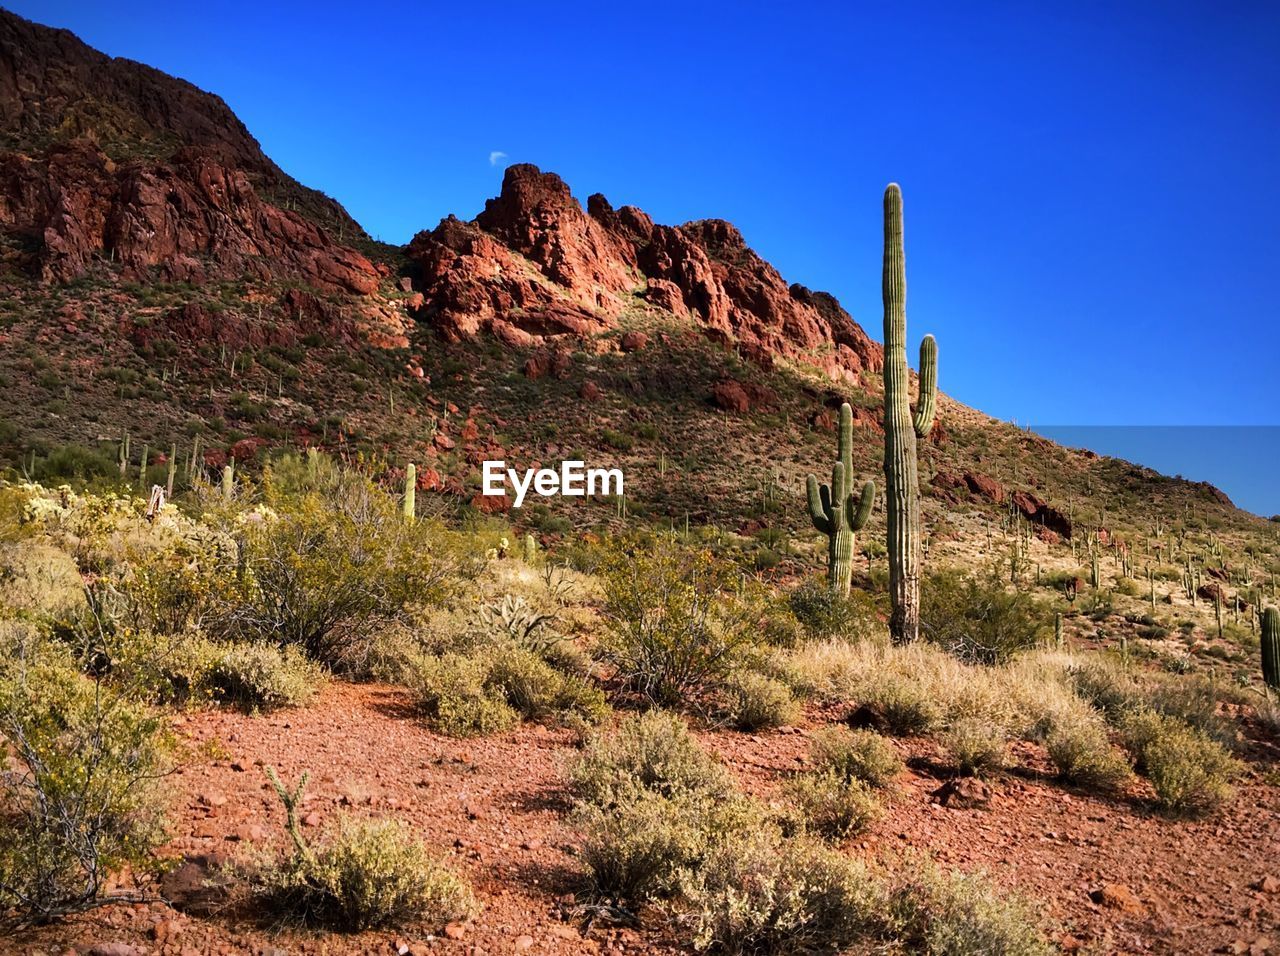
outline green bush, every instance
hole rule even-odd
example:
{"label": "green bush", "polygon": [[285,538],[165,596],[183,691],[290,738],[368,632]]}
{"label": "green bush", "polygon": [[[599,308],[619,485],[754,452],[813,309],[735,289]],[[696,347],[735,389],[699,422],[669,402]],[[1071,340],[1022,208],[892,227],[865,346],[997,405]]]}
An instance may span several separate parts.
{"label": "green bush", "polygon": [[800,707],[787,685],[770,677],[751,671],[744,671],[735,674],[728,680],[725,692],[725,711],[732,725],[738,729],[747,731],[791,725],[800,715]]}
{"label": "green bush", "polygon": [[348,931],[401,927],[413,921],[438,927],[449,921],[471,918],[480,910],[468,882],[442,863],[398,820],[357,820],[341,816],[332,835],[318,849],[297,853],[287,861],[263,867],[252,875],[265,906],[290,921]]}
{"label": "green bush", "polygon": [[280,648],[256,644],[236,643],[220,648],[206,678],[212,694],[220,701],[230,703],[246,711],[266,711],[303,705],[313,697],[324,678],[322,670],[295,647]]}
{"label": "green bush", "polygon": [[772,827],[758,827],[714,848],[685,888],[682,920],[690,925],[695,948],[733,954],[786,954],[837,951],[868,936],[877,923],[876,914],[883,909],[884,897],[878,882],[870,877],[862,865],[809,840],[782,840]]}
{"label": "green bush", "polygon": [[1045,745],[1050,758],[1064,781],[1081,786],[1104,791],[1116,790],[1132,777],[1130,766],[1111,744],[1105,723],[1095,714],[1067,712],[1052,716],[1045,740]]}
{"label": "green bush", "polygon": [[904,763],[892,743],[872,730],[852,730],[834,725],[815,732],[811,739],[811,751],[816,768],[820,771],[832,771],[845,780],[862,782],[872,787],[885,788],[904,770]]}
{"label": "green bush", "polygon": [[1004,727],[980,718],[961,718],[952,722],[942,734],[941,741],[959,772],[965,775],[981,775],[1002,769],[1006,765],[1008,736]]}
{"label": "green bush", "polygon": [[1242,766],[1225,748],[1202,732],[1178,719],[1147,710],[1139,710],[1127,715],[1121,722],[1126,742],[1134,755],[1138,771],[1150,779],[1161,808],[1174,815],[1201,815],[1214,810],[1235,795],[1230,782],[1242,772]]}
{"label": "green bush", "polygon": [[981,875],[942,871],[926,859],[913,859],[900,868],[898,878],[891,887],[889,907],[889,933],[909,952],[923,956],[1048,956],[1053,952],[1037,928],[1038,920],[1032,910],[1019,899],[1000,897]]}
{"label": "green bush", "polygon": [[640,791],[649,791],[668,798],[697,794],[712,799],[725,799],[733,793],[732,781],[727,771],[693,739],[683,721],[677,716],[653,711],[624,720],[613,734],[593,739],[571,771],[571,779],[578,794],[584,801],[604,807],[625,803]]}
{"label": "green bush", "polygon": [[986,664],[997,664],[1007,660],[1018,651],[1038,645],[1043,641],[1049,616],[1038,600],[1029,593],[1007,589],[1002,581],[992,576],[975,576],[952,570],[931,573],[923,584],[920,616],[922,633],[929,639],[964,661]]}
{"label": "green bush", "polygon": [[56,622],[72,622],[87,609],[83,580],[75,561],[64,551],[38,541],[24,541],[0,546],[0,607],[29,613]]}
{"label": "green bush", "polygon": [[872,598],[863,592],[855,591],[846,597],[831,588],[825,579],[806,581],[788,595],[790,608],[809,638],[819,640],[836,638],[844,640],[862,640],[882,632],[884,628]]}
{"label": "green bush", "polygon": [[34,660],[0,659],[0,751],[7,751],[8,772],[0,773],[0,913],[12,910],[40,920],[89,906],[103,895],[112,874],[127,867],[140,874],[152,867],[151,851],[163,842],[163,794],[158,783],[169,768],[173,742],[161,717],[80,674],[69,656],[46,647]]}
{"label": "green bush", "polygon": [[491,660],[485,679],[485,687],[505,699],[507,703],[526,718],[536,719],[554,715],[562,717],[575,714],[597,724],[611,713],[603,691],[583,678],[558,671],[532,651],[511,647],[496,653]]}
{"label": "green bush", "polygon": [[847,777],[832,769],[826,769],[799,774],[790,780],[785,789],[789,800],[797,807],[806,826],[827,839],[839,840],[863,830],[880,816],[882,809],[873,789],[860,779]]}
{"label": "green bush", "polygon": [[710,811],[702,796],[683,794],[675,798],[667,798],[653,791],[639,790],[620,802],[604,806],[589,802],[581,804],[574,814],[574,823],[581,835],[579,858],[587,870],[592,894],[596,897],[628,902],[671,896],[676,891],[681,875],[696,864],[706,852],[709,838],[704,819]]}
{"label": "green bush", "polygon": [[433,539],[427,523],[405,524],[395,500],[367,483],[350,480],[337,497],[311,492],[301,499],[270,497],[274,516],[243,524],[241,544],[244,573],[236,573],[237,586],[224,600],[210,626],[222,637],[299,647],[314,660],[343,673],[363,670],[374,634],[387,623],[402,615],[410,602],[431,603],[441,601],[453,563],[445,547]]}
{"label": "green bush", "polygon": [[1139,703],[1142,697],[1142,691],[1138,683],[1119,662],[1100,655],[1093,655],[1071,666],[1068,672],[1069,679],[1077,694],[1111,719],[1116,720]]}
{"label": "green bush", "polygon": [[862,690],[860,701],[880,717],[889,731],[900,736],[906,736],[929,733],[937,729],[944,719],[944,709],[928,683],[907,675],[887,673],[878,681]]}
{"label": "green bush", "polygon": [[518,721],[518,715],[503,698],[486,686],[488,667],[483,661],[457,654],[446,654],[438,657],[422,656],[416,662],[409,677],[411,690],[433,729],[448,735],[460,737],[494,734],[509,729]]}
{"label": "green bush", "polygon": [[651,547],[636,548],[634,553],[610,552],[601,565],[605,612],[611,625],[600,645],[601,656],[613,666],[621,683],[629,690],[660,706],[685,706],[704,693],[719,686],[729,672],[734,653],[760,642],[745,608],[730,598],[735,578],[731,569],[704,552],[684,550],[672,539],[664,536]]}

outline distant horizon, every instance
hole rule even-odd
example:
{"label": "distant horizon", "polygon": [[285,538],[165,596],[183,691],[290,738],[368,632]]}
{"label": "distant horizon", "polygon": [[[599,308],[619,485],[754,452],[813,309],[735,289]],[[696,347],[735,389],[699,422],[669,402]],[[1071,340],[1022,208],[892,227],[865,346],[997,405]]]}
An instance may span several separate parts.
{"label": "distant horizon", "polygon": [[1280,513],[1280,426],[1045,425],[1030,424],[1032,432],[1071,448],[1081,448],[1146,467],[1168,476],[1196,482],[1208,482],[1223,491],[1237,507],[1267,519]]}
{"label": "distant horizon", "polygon": [[[77,0],[20,0],[8,8],[37,21],[71,30],[91,46],[171,73],[223,98],[275,162],[301,182],[337,198],[372,235],[400,244],[450,213],[470,219],[498,189],[505,166],[526,161],[562,176],[579,199],[596,191],[669,224],[710,217],[728,219],[787,280],[833,293],[870,336],[880,340],[880,195],[889,180],[904,186],[910,346],[930,331],[939,338],[941,390],[999,419],[1123,429],[1136,419],[1160,427],[1270,427],[1280,423],[1273,381],[1244,362],[1280,349],[1275,303],[1280,300],[1280,180],[1269,167],[1280,148],[1280,113],[1271,101],[1280,79],[1271,40],[1280,34],[1280,7],[1087,3],[1057,10],[917,2],[889,9],[853,10],[833,4],[784,12],[748,1],[735,18],[696,0],[650,10],[661,30],[638,29],[625,12],[568,3],[551,15],[523,5],[504,6],[499,30],[491,8],[442,7],[427,18],[416,5],[379,1],[317,17],[309,6],[229,4],[217,17],[148,0],[106,7]],[[1280,492],[1254,491],[1243,473],[1213,482],[1250,510],[1280,511]],[[600,38],[630,36],[641,43],[646,69]],[[387,56],[390,24],[396,46],[416,55]],[[1176,470],[1199,471],[1195,458],[1184,455]]]}

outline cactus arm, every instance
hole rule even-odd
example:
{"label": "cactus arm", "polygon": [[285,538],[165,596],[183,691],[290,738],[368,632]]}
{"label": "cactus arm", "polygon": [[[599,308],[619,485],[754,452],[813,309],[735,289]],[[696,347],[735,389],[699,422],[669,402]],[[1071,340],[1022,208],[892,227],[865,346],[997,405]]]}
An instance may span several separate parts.
{"label": "cactus arm", "polygon": [[846,509],[848,517],[848,522],[852,530],[859,531],[865,526],[873,510],[876,492],[876,485],[874,481],[867,481],[863,486],[861,497],[855,501],[854,497],[850,494],[846,499]]}
{"label": "cactus arm", "polygon": [[[840,492],[836,496],[837,503],[844,499],[854,481],[854,411],[848,402],[843,402],[840,407],[840,435],[837,440],[837,461],[845,466],[845,480],[841,482]],[[837,486],[832,485],[830,490],[835,491]]]}
{"label": "cactus arm", "polygon": [[914,428],[918,437],[923,438],[927,436],[933,427],[936,411],[937,379],[937,340],[931,335],[926,335],[920,345],[919,397],[914,422]]}
{"label": "cactus arm", "polygon": [[825,489],[820,490],[818,482],[815,476],[810,474],[807,479],[807,494],[809,514],[816,531],[828,536],[831,532],[831,522],[822,500]]}

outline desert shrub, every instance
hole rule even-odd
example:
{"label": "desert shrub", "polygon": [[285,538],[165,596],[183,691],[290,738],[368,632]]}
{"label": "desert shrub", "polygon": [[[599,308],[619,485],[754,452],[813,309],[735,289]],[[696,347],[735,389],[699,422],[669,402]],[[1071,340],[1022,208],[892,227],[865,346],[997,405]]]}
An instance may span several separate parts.
{"label": "desert shrub", "polygon": [[807,827],[827,839],[839,840],[864,829],[881,815],[882,808],[871,786],[859,779],[847,777],[831,768],[798,774],[788,782],[785,791],[790,801],[797,807]]}
{"label": "desert shrub", "polygon": [[695,948],[731,954],[783,954],[832,951],[846,947],[867,935],[876,926],[876,913],[883,908],[883,891],[862,865],[807,839],[782,840],[773,828],[761,827],[714,848],[685,888],[682,921],[689,926]]}
{"label": "desert shrub", "polygon": [[927,638],[963,660],[983,664],[1001,663],[1019,651],[1039,644],[1044,637],[1047,615],[1037,599],[1026,592],[1007,589],[1002,581],[993,576],[975,576],[947,569],[929,575],[922,588],[920,619],[922,632]]}
{"label": "desert shrub", "polygon": [[227,702],[247,711],[266,711],[302,705],[313,697],[324,677],[323,672],[296,647],[279,648],[265,645],[234,643],[220,648],[206,678],[210,690],[216,699]]}
{"label": "desert shrub", "polygon": [[285,806],[294,853],[286,859],[259,863],[247,872],[253,889],[267,907],[287,920],[351,931],[402,926],[413,920],[436,925],[477,915],[479,908],[468,882],[444,864],[403,824],[395,820],[362,820],[341,816],[320,847],[311,848],[302,837],[296,814],[307,779],[305,774],[294,793],[287,792],[271,770],[269,774]]}
{"label": "desert shrub", "polygon": [[1030,908],[1019,899],[999,896],[982,875],[943,871],[927,860],[916,859],[900,868],[889,893],[889,933],[911,952],[929,956],[1048,956],[1052,951],[1037,928],[1038,920]]}
{"label": "desert shrub", "polygon": [[1230,745],[1234,739],[1235,729],[1232,723],[1218,715],[1219,690],[1212,680],[1196,675],[1159,678],[1145,695],[1145,701],[1155,711],[1181,720],[1224,745]]}
{"label": "desert shrub", "polygon": [[703,797],[684,794],[676,798],[668,798],[652,791],[641,790],[608,807],[588,802],[577,808],[572,819],[581,836],[579,857],[587,871],[591,893],[597,897],[623,901],[639,901],[671,895],[676,890],[680,875],[696,864],[707,850],[709,835],[703,822],[708,810]]}
{"label": "desert shrub", "polygon": [[1181,720],[1147,710],[1138,710],[1126,715],[1121,722],[1127,744],[1135,756],[1137,769],[1150,779],[1161,808],[1174,815],[1197,815],[1210,812],[1233,797],[1232,780],[1242,772],[1242,766],[1219,743]]}
{"label": "desert shrub", "polygon": [[126,629],[112,635],[103,649],[106,675],[113,686],[132,696],[158,704],[181,706],[206,702],[212,695],[211,675],[223,652],[222,645],[195,635],[162,635],[149,632],[138,633]]}
{"label": "desert shrub", "polygon": [[447,735],[461,737],[492,734],[507,730],[517,722],[518,715],[503,698],[486,686],[488,667],[483,661],[457,654],[437,656],[422,656],[417,659],[409,676],[409,685],[432,728]]}
{"label": "desert shrub", "polygon": [[1075,663],[1067,673],[1077,694],[1114,721],[1137,704],[1142,699],[1142,689],[1126,668],[1116,661],[1099,655],[1094,655]]}
{"label": "desert shrub", "polygon": [[883,632],[884,628],[872,598],[863,592],[856,590],[845,596],[832,589],[825,580],[814,579],[803,583],[787,596],[790,608],[810,639],[823,640],[830,639],[861,640]]}
{"label": "desert shrub", "polygon": [[32,476],[34,480],[46,483],[54,483],[71,479],[85,481],[96,479],[118,477],[118,463],[114,457],[105,452],[78,445],[60,445],[41,458],[37,459]]}
{"label": "desert shrub", "polygon": [[941,702],[926,682],[898,674],[886,674],[882,681],[865,689],[860,701],[880,717],[888,731],[903,736],[928,733],[936,729],[944,720],[944,711]]}
{"label": "desert shrub", "polygon": [[1069,783],[1105,791],[1113,790],[1124,784],[1133,775],[1128,763],[1111,744],[1105,723],[1091,711],[1068,710],[1054,716],[1050,722],[1045,738],[1046,749],[1061,778]]}
{"label": "desert shrub", "polygon": [[601,654],[615,669],[623,686],[660,706],[681,706],[720,683],[729,672],[734,652],[759,642],[758,634],[732,596],[732,570],[705,552],[682,549],[672,538],[663,537],[650,547],[637,547],[633,553],[611,552],[601,565],[605,612],[612,626],[600,645]]}
{"label": "desert shrub", "polygon": [[1000,770],[1005,766],[1007,758],[1007,732],[1004,727],[978,718],[962,718],[950,723],[941,736],[942,745],[961,774],[970,775],[981,775]]}
{"label": "desert shrub", "polygon": [[13,910],[41,920],[87,907],[102,897],[112,874],[126,867],[142,873],[151,868],[150,852],[163,841],[163,797],[159,782],[168,769],[172,741],[160,716],[80,674],[69,656],[47,648],[29,660],[0,660],[0,805],[0,913]]}
{"label": "desert shrub", "polygon": [[684,795],[700,795],[713,799],[725,799],[734,791],[728,771],[695,741],[682,720],[677,716],[654,711],[624,720],[613,734],[596,738],[586,748],[581,758],[570,771],[575,790],[584,801],[606,807],[625,802],[638,791],[649,791],[668,798]]}
{"label": "desert shrub", "polygon": [[75,561],[64,551],[39,541],[23,541],[0,546],[0,607],[26,612],[57,622],[72,621],[86,609],[84,584]]}
{"label": "desert shrub", "polygon": [[559,672],[534,652],[517,647],[509,647],[494,655],[484,681],[485,688],[498,695],[525,717],[535,719],[553,715],[577,714],[591,722],[599,722],[611,712],[602,690],[581,677]]}
{"label": "desert shrub", "polygon": [[[874,726],[902,735],[930,732],[943,724],[952,703],[984,684],[983,672],[973,671],[941,651],[924,646],[896,647],[867,641],[855,644],[829,641],[811,643],[793,652],[784,673],[797,691],[825,702],[855,704],[869,712]],[[988,694],[986,700],[995,700],[994,695]]]}
{"label": "desert shrub", "polygon": [[300,647],[313,660],[339,671],[359,671],[365,664],[372,637],[380,627],[402,614],[410,601],[433,603],[442,598],[452,562],[439,542],[434,542],[425,522],[406,525],[391,497],[365,483],[345,486],[340,499],[312,493],[300,499],[279,499],[273,504],[274,514],[241,526],[243,574],[236,575],[239,586],[225,599],[211,625],[220,636]]}
{"label": "desert shrub", "polygon": [[776,679],[751,671],[743,671],[734,674],[728,681],[725,691],[725,709],[727,717],[736,728],[748,731],[789,725],[796,720],[800,712],[799,706],[787,685]]}
{"label": "desert shrub", "polygon": [[904,763],[892,743],[873,731],[848,729],[841,727],[827,727],[814,733],[811,740],[812,757],[818,771],[834,771],[842,780],[859,781],[872,787],[881,788],[888,786],[904,768]]}

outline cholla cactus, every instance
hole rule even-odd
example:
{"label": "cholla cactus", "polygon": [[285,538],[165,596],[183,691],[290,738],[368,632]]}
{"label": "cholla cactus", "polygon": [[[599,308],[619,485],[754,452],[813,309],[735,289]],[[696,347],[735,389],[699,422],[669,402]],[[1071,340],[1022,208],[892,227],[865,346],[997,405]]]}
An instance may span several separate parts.
{"label": "cholla cactus", "polygon": [[852,408],[847,402],[841,406],[838,439],[838,457],[832,468],[831,485],[820,485],[812,473],[807,477],[807,495],[809,514],[815,528],[828,537],[828,579],[832,589],[845,596],[850,590],[856,532],[864,527],[873,508],[876,488],[874,481],[867,481],[857,499],[852,493]]}

